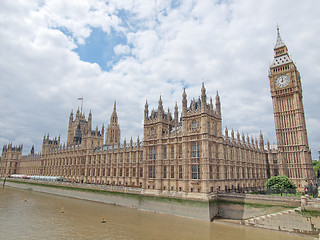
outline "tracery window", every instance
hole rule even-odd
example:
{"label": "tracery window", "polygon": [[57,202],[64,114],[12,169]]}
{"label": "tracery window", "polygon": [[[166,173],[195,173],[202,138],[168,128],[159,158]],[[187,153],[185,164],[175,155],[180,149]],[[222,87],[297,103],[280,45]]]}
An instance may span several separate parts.
{"label": "tracery window", "polygon": [[174,178],[174,166],[171,166],[171,178]]}
{"label": "tracery window", "polygon": [[199,158],[199,142],[192,142],[191,145],[191,157],[194,158]]}
{"label": "tracery window", "polygon": [[155,166],[153,165],[148,167],[150,168],[148,169],[149,171],[149,178],[155,178]]}
{"label": "tracery window", "polygon": [[183,169],[182,165],[179,165],[179,179],[182,179],[183,177]]}
{"label": "tracery window", "polygon": [[171,159],[174,159],[174,146],[172,144],[171,149]]}
{"label": "tracery window", "polygon": [[200,165],[197,165],[195,164],[191,166],[192,179],[200,179]]}
{"label": "tracery window", "polygon": [[150,148],[149,146],[149,159],[151,160],[155,160],[156,158],[156,147],[155,146],[151,146]]}
{"label": "tracery window", "polygon": [[192,131],[198,130],[197,129],[197,122],[198,121],[194,120],[192,122]]}

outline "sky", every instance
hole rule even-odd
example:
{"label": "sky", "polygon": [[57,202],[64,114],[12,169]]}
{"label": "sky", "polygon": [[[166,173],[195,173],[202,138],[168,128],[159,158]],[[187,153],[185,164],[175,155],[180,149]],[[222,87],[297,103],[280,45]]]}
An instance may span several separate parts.
{"label": "sky", "polygon": [[108,125],[116,101],[122,141],[143,136],[143,117],[144,103],[148,101],[149,111],[157,107],[160,94],[165,108],[173,112],[176,101],[181,115],[182,89],[186,89],[188,103],[199,96],[203,81],[208,95],[214,98],[218,90],[221,99],[222,127],[255,137],[262,131],[265,141],[269,139],[271,144],[276,143],[272,104],[268,75],[268,71],[274,55],[273,48],[276,42],[278,23],[282,39],[288,47],[290,55],[300,72],[303,90],[303,98],[309,143],[313,159],[319,159],[320,139],[319,83],[320,69],[320,0],[301,0],[239,0],[235,1],[223,0],[171,0],[113,0],[109,1],[91,0],[1,0],[0,7],[0,146],[11,142],[15,145],[23,144],[23,154],[28,153],[34,144],[36,152],[41,152],[43,136],[49,134],[51,138],[61,135],[61,143],[66,142],[69,116],[71,109],[75,112],[81,104],[77,99],[83,97],[83,111],[87,117],[91,109],[93,117],[93,129]]}

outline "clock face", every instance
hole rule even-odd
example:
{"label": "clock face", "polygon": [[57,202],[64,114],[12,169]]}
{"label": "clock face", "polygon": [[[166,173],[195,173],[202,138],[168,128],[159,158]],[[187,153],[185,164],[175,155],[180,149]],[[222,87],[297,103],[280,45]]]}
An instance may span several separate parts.
{"label": "clock face", "polygon": [[276,81],[276,85],[281,88],[286,86],[288,85],[290,80],[289,76],[285,75],[281,75],[277,77]]}

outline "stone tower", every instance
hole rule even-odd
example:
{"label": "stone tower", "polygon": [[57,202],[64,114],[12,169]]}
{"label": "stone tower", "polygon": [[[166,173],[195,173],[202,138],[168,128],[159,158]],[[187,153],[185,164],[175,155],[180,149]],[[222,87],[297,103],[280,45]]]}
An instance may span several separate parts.
{"label": "stone tower", "polygon": [[90,133],[91,133],[92,123],[92,115],[91,110],[88,117],[88,120],[86,120],[84,113],[80,112],[79,108],[74,119],[73,111],[71,111],[69,118],[68,132],[67,141],[67,146],[73,145],[76,144],[81,144],[82,138]]}
{"label": "stone tower", "polygon": [[2,158],[0,160],[0,176],[3,177],[7,177],[11,175],[12,174],[17,174],[20,161],[22,154],[23,145],[16,146],[12,146],[12,144],[8,144],[3,146],[2,154]]}
{"label": "stone tower", "polygon": [[113,112],[110,119],[110,123],[106,131],[106,135],[105,144],[108,145],[116,145],[120,143],[120,127],[118,123],[118,119],[116,109],[116,103],[115,101]]}
{"label": "stone tower", "polygon": [[302,90],[300,74],[291,58],[288,54],[288,50],[279,33],[279,28],[277,28],[277,40],[274,49],[274,60],[270,67],[269,74],[270,86],[273,105],[277,142],[279,153],[280,174],[286,175],[287,176],[296,183],[296,185],[301,187],[314,180],[314,174],[312,168],[311,152],[309,150],[305,118],[302,97]]}

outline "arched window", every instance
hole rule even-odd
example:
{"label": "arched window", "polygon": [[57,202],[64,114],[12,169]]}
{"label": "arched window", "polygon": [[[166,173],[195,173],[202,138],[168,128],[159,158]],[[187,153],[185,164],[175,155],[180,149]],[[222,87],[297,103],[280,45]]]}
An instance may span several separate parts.
{"label": "arched window", "polygon": [[154,136],[155,134],[155,129],[153,128],[151,128],[151,136]]}
{"label": "arched window", "polygon": [[192,122],[192,129],[193,131],[197,130],[197,123],[194,119]]}

